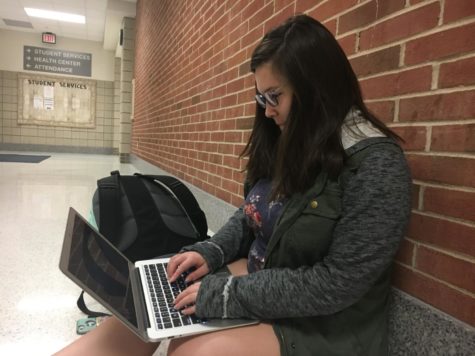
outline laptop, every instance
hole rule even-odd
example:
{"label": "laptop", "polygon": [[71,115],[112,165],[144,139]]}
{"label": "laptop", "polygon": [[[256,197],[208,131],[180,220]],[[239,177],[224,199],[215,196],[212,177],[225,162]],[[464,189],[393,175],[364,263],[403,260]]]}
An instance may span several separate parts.
{"label": "laptop", "polygon": [[140,261],[133,264],[114,246],[79,214],[74,208],[70,208],[65,232],[60,261],[60,270],[77,285],[101,304],[145,342],[152,342],[259,323],[255,320],[245,319],[200,319],[195,316],[185,316],[173,308],[173,301],[176,295],[187,286],[183,275],[175,282],[170,284],[167,278],[166,268],[169,258],[162,258]]}

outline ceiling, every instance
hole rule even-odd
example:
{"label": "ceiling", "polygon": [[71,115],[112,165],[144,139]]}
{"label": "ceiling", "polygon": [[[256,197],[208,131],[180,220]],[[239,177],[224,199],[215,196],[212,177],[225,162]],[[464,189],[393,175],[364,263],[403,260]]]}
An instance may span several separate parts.
{"label": "ceiling", "polygon": [[[63,37],[101,42],[105,50],[115,50],[119,39],[121,23],[123,17],[135,17],[136,0],[1,0],[0,13],[0,29],[38,33],[45,32],[53,32],[59,37]],[[28,16],[24,10],[24,7],[28,7],[84,15],[86,18],[86,24],[78,24],[38,18]]]}

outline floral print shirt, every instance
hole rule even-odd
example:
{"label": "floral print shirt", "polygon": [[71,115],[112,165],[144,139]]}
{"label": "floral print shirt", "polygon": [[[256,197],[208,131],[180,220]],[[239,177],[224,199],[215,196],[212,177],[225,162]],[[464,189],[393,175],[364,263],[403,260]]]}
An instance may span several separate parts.
{"label": "floral print shirt", "polygon": [[257,271],[262,269],[264,265],[266,248],[276,222],[282,211],[284,200],[268,202],[268,198],[271,188],[271,181],[267,179],[261,179],[256,183],[247,196],[244,205],[244,211],[247,223],[254,233],[255,239],[251,246],[248,257],[248,269],[249,273]]}

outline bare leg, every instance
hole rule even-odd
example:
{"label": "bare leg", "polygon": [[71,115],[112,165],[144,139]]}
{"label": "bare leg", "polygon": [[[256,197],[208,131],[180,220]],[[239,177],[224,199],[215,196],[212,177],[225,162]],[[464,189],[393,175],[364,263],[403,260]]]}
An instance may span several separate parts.
{"label": "bare leg", "polygon": [[73,356],[78,355],[82,356],[86,355],[91,356],[105,356],[112,355],[117,356],[124,355],[130,355],[139,356],[152,355],[155,351],[159,344],[157,343],[145,343],[126,327],[124,324],[114,317],[109,317],[96,328],[85,335],[79,338],[56,354],[54,355],[69,355]]}
{"label": "bare leg", "polygon": [[280,356],[280,345],[271,325],[262,323],[255,325],[242,327],[182,338],[172,340],[168,349],[168,356],[219,356],[226,354],[226,356]]}
{"label": "bare leg", "polygon": [[[172,340],[168,349],[168,356],[219,356],[223,355],[223,350],[226,350],[226,356],[280,356],[280,346],[277,338],[271,325],[264,323],[260,324],[230,329]],[[247,265],[247,259],[241,259],[232,263],[227,266],[231,273],[236,276],[248,274]]]}

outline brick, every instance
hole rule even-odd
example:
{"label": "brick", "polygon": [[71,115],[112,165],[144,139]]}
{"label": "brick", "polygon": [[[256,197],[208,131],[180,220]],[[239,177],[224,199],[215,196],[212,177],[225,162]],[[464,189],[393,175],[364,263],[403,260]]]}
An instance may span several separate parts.
{"label": "brick", "polygon": [[274,5],[273,3],[269,3],[249,18],[249,29],[251,30],[259,26],[260,27],[267,19],[273,15],[274,9]]}
{"label": "brick", "polygon": [[228,94],[238,92],[244,89],[244,78],[239,78],[235,80],[227,83],[226,86],[226,93]]}
{"label": "brick", "polygon": [[[244,162],[240,165],[244,167],[247,163],[247,159],[245,158],[241,158],[241,155],[244,151],[246,145],[244,144],[235,144],[233,148],[233,155],[240,158],[240,159]],[[241,178],[241,175],[238,176]]]}
{"label": "brick", "polygon": [[[218,152],[224,155],[234,154],[233,153],[233,145],[224,143],[220,143],[218,146]],[[218,140],[221,142],[224,141],[224,133],[220,133],[223,135],[223,139]]]}
{"label": "brick", "polygon": [[232,194],[231,197],[231,204],[236,207],[238,207],[243,204],[243,199],[241,194]]}
{"label": "brick", "polygon": [[239,66],[238,67],[243,64],[245,64],[248,59],[247,53],[245,49],[236,53],[232,56],[227,59],[227,64],[229,69],[230,68],[235,66]]}
{"label": "brick", "polygon": [[375,102],[365,103],[370,111],[381,120],[386,123],[392,122],[394,118],[395,105],[394,101],[379,101]]}
{"label": "brick", "polygon": [[221,187],[225,190],[231,193],[237,194],[239,192],[239,188],[240,184],[232,180],[224,180],[223,178],[222,182]]}
{"label": "brick", "polygon": [[441,64],[439,74],[439,79],[438,88],[446,88],[458,86],[466,86],[475,84],[475,57],[464,59],[458,61],[446,63]]}
{"label": "brick", "polygon": [[287,0],[283,0],[281,5],[277,3],[275,5],[275,14],[264,22],[264,32],[266,33],[282,23],[290,17],[295,14],[295,5],[293,2],[284,7],[283,6],[287,4]]}
{"label": "brick", "polygon": [[322,24],[334,35],[332,36],[336,36],[337,28],[337,23],[336,19],[333,19],[322,22]]}
{"label": "brick", "polygon": [[253,103],[246,104],[245,107],[244,112],[244,116],[250,116],[255,114],[256,110],[256,106],[255,102],[251,102]]}
{"label": "brick", "polygon": [[208,183],[212,185],[213,186],[219,186],[223,183],[220,181],[222,181],[221,177],[214,175],[209,175],[208,178]]}
{"label": "brick", "polygon": [[247,117],[245,118],[238,118],[236,121],[236,129],[239,130],[248,130],[252,129],[254,121],[254,117]]}
{"label": "brick", "polygon": [[230,45],[229,45],[224,49],[223,54],[223,55],[225,59],[232,56],[233,55],[238,52],[241,48],[241,42],[242,36],[239,40]]}
{"label": "brick", "polygon": [[401,137],[404,141],[402,144],[403,149],[406,151],[424,151],[426,142],[427,128],[422,126],[410,126],[406,127],[391,127],[392,130]]}
{"label": "brick", "polygon": [[450,315],[475,327],[475,305],[474,298],[451,287],[433,278],[428,277],[415,270],[412,270],[402,265],[396,264],[394,269],[393,278],[393,282],[396,287]]}
{"label": "brick", "polygon": [[247,1],[243,2],[244,3],[239,5],[244,8],[241,15],[241,21],[245,21],[250,18],[261,9],[263,8],[265,4],[265,0],[255,0],[251,2]]}
{"label": "brick", "polygon": [[321,2],[318,6],[308,13],[311,16],[322,22],[346,10],[351,8],[357,4],[359,0],[335,0],[331,1]]}
{"label": "brick", "polygon": [[468,52],[475,50],[475,42],[473,39],[473,33],[475,33],[475,23],[463,25],[459,27],[439,32],[409,41],[406,45],[405,64],[410,65],[452,57],[456,57]]}
{"label": "brick", "polygon": [[412,188],[412,205],[411,203],[412,209],[417,210],[419,209],[419,203],[420,199],[419,198],[421,187],[418,185],[413,183]]}
{"label": "brick", "polygon": [[405,0],[379,1],[375,0],[364,4],[345,14],[340,17],[339,22],[338,33],[342,34],[349,31],[366,26],[377,20],[404,8],[405,4]]}
{"label": "brick", "polygon": [[355,29],[367,25],[376,20],[377,6],[376,1],[372,1],[358,7],[351,11],[339,17],[338,35]]}
{"label": "brick", "polygon": [[242,201],[244,194],[243,185],[246,177],[246,173],[242,171],[234,171],[233,174],[233,180],[234,180],[240,183],[240,188],[239,193]]}
{"label": "brick", "polygon": [[250,60],[247,61],[243,63],[239,66],[239,76],[244,76],[250,73],[251,72],[250,65]]}
{"label": "brick", "polygon": [[338,38],[338,41],[343,50],[347,56],[349,56],[355,53],[356,49],[356,34],[351,34],[344,37]]}
{"label": "brick", "polygon": [[475,91],[464,91],[445,94],[439,94],[403,99],[400,102],[399,121],[423,121],[456,120],[475,117]]}
{"label": "brick", "polygon": [[[218,144],[214,143],[207,142],[205,145],[205,150],[208,152],[218,152]],[[183,144],[179,144],[180,147]],[[211,156],[210,157],[211,159]]]}
{"label": "brick", "polygon": [[215,98],[224,96],[226,93],[226,84],[222,85],[213,89],[212,96],[215,97]]}
{"label": "brick", "polygon": [[223,161],[223,156],[218,154],[209,154],[209,159],[207,160],[211,163],[218,164],[216,165],[221,165]]}
{"label": "brick", "polygon": [[360,50],[365,50],[373,48],[409,37],[429,30],[436,27],[438,24],[438,19],[440,12],[440,4],[436,2],[420,8],[407,12],[396,17],[387,20],[361,32],[360,37]]}
{"label": "brick", "polygon": [[247,21],[243,22],[239,18],[235,18],[232,22],[230,22],[228,30],[229,31],[228,40],[229,44],[231,44],[243,37],[249,30],[249,25]]}
{"label": "brick", "polygon": [[411,171],[413,179],[419,180],[427,182],[440,183],[475,188],[475,160],[473,159],[461,157],[452,157],[436,156],[413,154],[406,154]]}
{"label": "brick", "polygon": [[475,257],[475,244],[473,238],[475,235],[475,227],[460,223],[431,216],[422,215],[414,211],[411,216],[410,222],[407,234],[409,238],[423,243],[433,245],[446,250],[460,253],[471,257]]}
{"label": "brick", "polygon": [[[250,88],[243,92],[240,92],[238,95],[238,104],[248,103],[253,101],[254,100],[255,90],[254,88]],[[244,110],[245,107],[246,106],[242,106]]]}
{"label": "brick", "polygon": [[240,132],[225,132],[225,142],[241,142],[241,140],[242,136]]}
{"label": "brick", "polygon": [[370,75],[387,71],[397,69],[399,65],[400,46],[394,46],[379,51],[364,55],[352,58],[350,62],[353,68],[358,77]]}
{"label": "brick", "polygon": [[229,106],[236,105],[237,101],[237,96],[236,94],[232,94],[221,98],[221,107],[225,107]]}
{"label": "brick", "polygon": [[[442,215],[466,220],[475,222],[475,193],[464,191],[453,190],[438,188],[426,187],[424,194],[424,211],[430,211]],[[475,167],[475,159],[473,163]]]}
{"label": "brick", "polygon": [[475,2],[472,0],[445,0],[445,3],[443,21],[444,23],[448,23],[463,19],[467,17],[474,16],[475,14]]}
{"label": "brick", "polygon": [[390,1],[380,1],[378,2],[377,15],[377,19],[379,19],[389,15],[393,13],[403,9],[406,5],[406,0],[392,0]]}
{"label": "brick", "polygon": [[[241,117],[243,114],[243,106],[241,105],[225,109],[225,116],[227,119],[232,118],[236,119],[234,118]],[[233,129],[236,128],[236,120],[234,120],[234,125]]]}
{"label": "brick", "polygon": [[230,201],[231,197],[231,193],[220,188],[216,188],[215,191],[215,195],[220,199],[226,201]]}
{"label": "brick", "polygon": [[257,44],[257,42],[261,40],[264,34],[263,27],[262,23],[261,25],[252,30],[242,37],[240,41],[240,48],[245,48],[251,45],[253,45]]}
{"label": "brick", "polygon": [[[365,99],[374,99],[406,94],[426,91],[430,89],[432,77],[432,67],[430,66],[423,67],[380,76],[368,79],[360,80],[360,83]],[[388,83],[392,83],[389,86]]]}
{"label": "brick", "polygon": [[297,13],[301,13],[306,12],[314,7],[318,4],[324,1],[325,0],[297,0],[295,1],[296,5],[296,11]]}
{"label": "brick", "polygon": [[235,169],[240,170],[241,168],[241,163],[240,159],[234,156],[225,156],[223,159],[223,165]]}
{"label": "brick", "polygon": [[410,241],[407,239],[403,239],[397,253],[395,257],[396,261],[401,262],[399,263],[404,263],[405,265],[412,266],[412,262],[414,254],[415,247],[414,243]]}
{"label": "brick", "polygon": [[442,280],[472,293],[475,292],[475,270],[475,263],[452,256],[432,249],[424,246],[419,246],[416,251],[416,268],[423,272],[431,275],[440,280]]}
{"label": "brick", "polygon": [[475,124],[468,124],[466,125],[454,125],[434,126],[432,129],[431,142],[430,151],[447,152],[456,152],[475,153]]}
{"label": "brick", "polygon": [[270,2],[274,3],[275,11],[276,12],[278,12],[283,9],[289,6],[295,7],[295,0],[275,0],[269,1],[269,0],[266,2]]}

